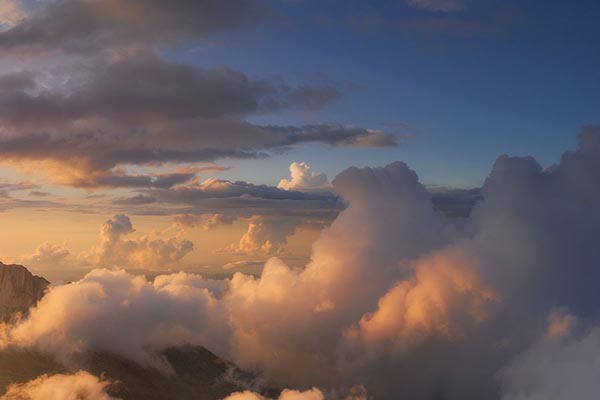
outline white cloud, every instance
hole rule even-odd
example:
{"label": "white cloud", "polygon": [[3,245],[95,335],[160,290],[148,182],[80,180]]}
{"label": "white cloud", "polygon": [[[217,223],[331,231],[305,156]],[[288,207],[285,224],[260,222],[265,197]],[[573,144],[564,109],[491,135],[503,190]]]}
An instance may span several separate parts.
{"label": "white cloud", "polygon": [[328,188],[329,184],[326,175],[323,173],[317,173],[312,171],[310,166],[303,162],[293,162],[290,166],[291,179],[281,179],[277,187],[286,190],[298,190],[302,191],[307,190],[322,190]]}

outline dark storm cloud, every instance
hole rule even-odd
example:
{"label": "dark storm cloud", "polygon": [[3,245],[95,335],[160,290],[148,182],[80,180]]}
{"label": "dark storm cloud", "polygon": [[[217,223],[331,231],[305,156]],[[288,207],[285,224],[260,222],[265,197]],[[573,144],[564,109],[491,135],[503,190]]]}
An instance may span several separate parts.
{"label": "dark storm cloud", "polygon": [[267,12],[251,0],[222,1],[218,0],[93,0],[63,0],[43,3],[33,8],[24,18],[9,29],[0,33],[0,51],[15,51],[33,53],[41,53],[58,50],[73,53],[91,52],[109,48],[132,45],[153,45],[186,40],[201,40],[218,33],[252,24],[266,16]]}

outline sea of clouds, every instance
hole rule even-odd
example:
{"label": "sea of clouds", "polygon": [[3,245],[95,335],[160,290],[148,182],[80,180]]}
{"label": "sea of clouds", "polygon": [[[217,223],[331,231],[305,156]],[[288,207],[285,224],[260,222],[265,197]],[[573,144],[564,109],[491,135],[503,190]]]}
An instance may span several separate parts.
{"label": "sea of clouds", "polygon": [[[591,127],[582,130],[579,150],[565,153],[557,164],[544,170],[532,157],[498,157],[481,190],[483,200],[476,205],[468,218],[450,218],[432,208],[430,194],[409,167],[400,161],[380,168],[350,168],[338,175],[331,184],[348,205],[314,243],[310,262],[302,269],[292,269],[277,257],[269,260],[259,278],[239,273],[227,280],[210,280],[188,273],[161,275],[150,281],[121,270],[96,269],[77,282],[52,288],[25,320],[1,327],[1,345],[38,349],[65,361],[73,354],[90,349],[117,353],[146,365],[169,368],[156,354],[161,348],[187,343],[201,345],[245,368],[258,372],[269,384],[295,389],[283,392],[280,399],[364,398],[391,399],[488,399],[519,400],[593,398],[600,387],[600,328],[598,318],[600,263],[600,129]],[[59,379],[80,379],[87,385],[104,387],[103,381],[82,374],[70,377],[47,377],[10,390],[40,390]],[[233,394],[229,399],[262,399],[258,394],[247,392]]]}

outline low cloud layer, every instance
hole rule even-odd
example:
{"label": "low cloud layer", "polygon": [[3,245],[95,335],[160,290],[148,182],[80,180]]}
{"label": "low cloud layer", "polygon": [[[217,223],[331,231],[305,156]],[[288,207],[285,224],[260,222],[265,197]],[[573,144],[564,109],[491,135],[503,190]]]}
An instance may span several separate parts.
{"label": "low cloud layer", "polygon": [[[532,157],[499,157],[481,190],[481,199],[466,219],[450,218],[431,207],[431,194],[418,180],[417,174],[400,161],[381,168],[351,168],[338,175],[331,184],[348,205],[313,245],[311,260],[303,269],[292,268],[278,258],[270,258],[259,278],[237,272],[229,281],[213,282],[188,274],[159,276],[152,283],[121,271],[97,270],[76,283],[52,289],[32,312],[30,318],[2,329],[3,343],[41,349],[61,357],[85,349],[113,351],[143,363],[156,363],[153,350],[187,341],[204,346],[235,361],[239,366],[259,372],[267,383],[306,391],[314,387],[339,399],[355,385],[361,383],[372,397],[384,399],[408,398],[418,400],[479,398],[508,400],[549,398],[561,381],[562,392],[586,397],[599,389],[595,378],[598,310],[597,269],[600,214],[600,129],[590,126],[581,132],[579,150],[565,153],[559,163],[544,170]],[[117,237],[132,229],[125,219],[116,218],[107,229]]]}
{"label": "low cloud layer", "polygon": [[226,282],[205,280],[198,276],[182,273],[157,277],[152,284],[143,277],[135,277],[123,271],[95,270],[79,281],[52,289],[40,302],[38,308],[31,311],[30,318],[7,333],[8,342],[29,346],[64,357],[88,349],[112,352],[126,356],[143,364],[164,367],[164,361],[147,352],[147,348],[161,348],[172,344],[199,343],[210,343],[212,348],[222,349],[227,337],[225,315],[214,293],[218,293]]}
{"label": "low cloud layer", "polygon": [[57,375],[45,375],[23,384],[14,384],[8,387],[7,391],[0,399],[3,400],[121,400],[107,394],[106,389],[110,383],[86,372],[81,371],[71,375],[55,374]]}

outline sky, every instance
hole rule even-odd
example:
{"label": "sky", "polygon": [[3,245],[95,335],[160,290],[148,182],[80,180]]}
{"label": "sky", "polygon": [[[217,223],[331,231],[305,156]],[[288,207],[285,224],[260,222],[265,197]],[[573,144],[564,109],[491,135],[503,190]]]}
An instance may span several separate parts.
{"label": "sky", "polygon": [[[598,1],[436,0],[359,1],[255,0],[0,0],[0,262],[21,264],[52,283],[42,300],[25,315],[0,326],[0,356],[6,348],[40,351],[70,369],[85,351],[111,352],[148,368],[168,368],[158,354],[168,346],[199,345],[261,377],[256,386],[285,388],[278,400],[459,399],[519,400],[593,398],[600,390],[600,320],[598,286],[600,219],[600,26]],[[12,387],[13,395],[39,400],[56,387],[91,387],[97,395],[84,400],[111,400],[110,381],[75,370],[65,375],[45,375]],[[259,392],[234,393],[227,400],[265,400]]]}
{"label": "sky", "polygon": [[[70,266],[94,266],[81,258],[99,244],[101,227],[117,215],[126,215],[134,226],[123,237],[152,241],[190,240],[195,247],[173,257],[190,268],[204,268],[211,273],[230,262],[255,262],[277,252],[304,263],[311,243],[344,205],[330,190],[329,181],[349,166],[381,166],[400,159],[410,165],[433,191],[478,189],[499,154],[534,156],[545,168],[558,162],[563,151],[576,149],[580,129],[596,122],[600,96],[598,29],[596,22],[600,6],[594,1],[549,2],[441,0],[385,1],[242,1],[221,5],[180,1],[170,7],[153,1],[148,7],[140,3],[21,0],[4,0],[0,9],[0,69],[2,73],[0,177],[2,226],[0,250],[12,261],[28,260],[44,247],[56,272],[54,253],[62,254]],[[292,165],[305,165],[299,175],[326,175],[316,186],[302,181],[285,189],[276,189],[282,179],[289,179]],[[286,233],[269,251],[257,251],[277,233],[275,218],[285,220]],[[185,226],[175,221],[183,214],[218,221],[200,228],[202,221]],[[234,249],[247,232],[258,236],[254,251]],[[261,229],[251,232],[252,221]]]}

